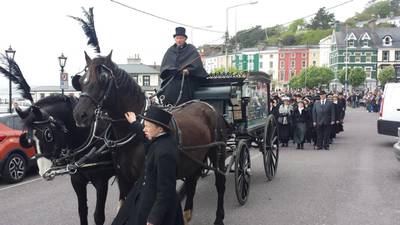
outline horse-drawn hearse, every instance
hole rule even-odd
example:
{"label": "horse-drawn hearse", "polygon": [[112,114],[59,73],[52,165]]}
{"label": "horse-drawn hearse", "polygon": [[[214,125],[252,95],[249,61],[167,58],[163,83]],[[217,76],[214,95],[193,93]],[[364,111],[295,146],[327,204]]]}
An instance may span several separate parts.
{"label": "horse-drawn hearse", "polygon": [[278,164],[279,148],[278,127],[273,115],[271,115],[269,110],[270,90],[270,76],[262,72],[245,72],[233,74],[212,74],[202,81],[199,88],[195,93],[195,98],[206,102],[212,105],[216,110],[222,114],[225,120],[230,125],[230,137],[227,143],[227,152],[230,157],[229,163],[226,167],[226,173],[234,171],[236,195],[240,204],[244,205],[248,197],[250,186],[250,171],[251,165],[250,158],[250,148],[255,144],[263,156],[263,162],[266,176],[270,181],[275,176]]}
{"label": "horse-drawn hearse", "polygon": [[[86,186],[90,181],[97,189],[97,203],[95,217],[95,224],[103,224],[105,220],[104,206],[108,187],[108,179],[113,176],[117,177],[120,194],[120,203],[122,203],[142,173],[145,156],[144,144],[131,130],[124,116],[126,112],[144,113],[151,102],[140,87],[129,74],[112,61],[112,52],[106,56],[97,56],[91,59],[85,51],[86,68],[72,80],[73,87],[81,93],[79,99],[71,96],[52,96],[33,102],[29,87],[17,63],[12,59],[2,59],[7,64],[0,68],[0,73],[17,84],[24,97],[33,104],[25,111],[17,110],[24,122],[27,132],[19,139],[26,146],[36,145],[38,166],[43,177],[51,179],[58,175],[70,174],[72,184],[78,197],[81,224],[87,224]],[[184,180],[183,190],[186,197],[184,216],[187,222],[191,218],[196,185],[203,168],[215,171],[215,184],[218,196],[215,224],[222,225],[225,216],[224,207],[224,199],[226,176],[229,172],[234,172],[236,193],[239,203],[243,205],[247,200],[250,188],[250,148],[256,145],[262,154],[266,177],[269,181],[275,176],[278,164],[279,150],[278,128],[275,120],[269,110],[270,88],[270,76],[261,72],[247,72],[235,74],[212,74],[202,81],[194,96],[194,100],[169,109],[173,116],[173,126],[178,142],[180,157],[177,170],[177,179]],[[82,23],[86,34],[89,38],[88,44],[94,47],[96,53],[100,55],[100,49],[94,27],[92,8],[84,12],[87,21],[73,17]],[[211,165],[206,164],[208,158]],[[11,71],[4,69],[11,67]],[[226,158],[230,158],[227,165]]]}

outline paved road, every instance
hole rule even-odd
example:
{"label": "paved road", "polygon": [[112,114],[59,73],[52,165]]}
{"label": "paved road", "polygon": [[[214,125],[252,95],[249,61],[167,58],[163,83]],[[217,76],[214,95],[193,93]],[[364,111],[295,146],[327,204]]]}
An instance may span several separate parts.
{"label": "paved road", "polygon": [[[251,191],[249,199],[245,206],[239,206],[234,193],[233,175],[228,176],[225,203],[225,209],[226,213],[225,224],[229,225],[252,224],[261,225],[265,224],[278,225],[378,225],[389,225],[400,224],[400,163],[395,159],[392,148],[395,138],[376,135],[376,124],[377,114],[368,113],[360,109],[355,110],[349,109],[346,119],[345,132],[340,134],[331,147],[331,151],[313,151],[309,145],[305,146],[306,150],[295,150],[292,146],[287,149],[281,150],[278,172],[273,182],[267,182],[264,174],[261,155],[256,151],[252,151],[252,172]],[[15,186],[11,186],[0,183],[0,224],[9,224],[16,225],[31,224],[52,225],[59,224],[72,225],[79,224],[76,207],[76,198],[69,182],[69,176],[64,176],[50,182],[39,180],[32,176],[28,182]],[[196,196],[194,217],[191,224],[196,225],[209,225],[214,221],[216,198],[213,175],[199,182]],[[111,187],[107,204],[107,224],[109,224],[116,212],[117,190],[116,185]],[[89,186],[90,217],[93,211],[94,195],[93,188]]]}

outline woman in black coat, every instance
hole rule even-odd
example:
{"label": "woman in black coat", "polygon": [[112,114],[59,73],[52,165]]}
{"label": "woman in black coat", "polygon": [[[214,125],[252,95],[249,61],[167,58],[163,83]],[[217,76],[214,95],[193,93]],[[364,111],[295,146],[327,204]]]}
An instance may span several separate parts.
{"label": "woman in black coat", "polygon": [[308,113],[304,107],[304,103],[300,100],[297,104],[297,108],[293,111],[292,117],[294,130],[293,138],[295,143],[297,144],[297,149],[304,149],[304,144],[306,131],[307,127],[306,126],[307,122],[309,119]]}
{"label": "woman in black coat", "polygon": [[171,118],[171,114],[157,107],[151,107],[143,117],[144,121],[144,127],[137,121],[134,113],[129,112],[124,115],[131,124],[131,130],[135,132],[140,136],[144,135],[148,140],[145,144],[146,149],[145,166],[144,175],[138,180],[128,196],[126,201],[112,224],[115,225],[183,225],[183,219],[181,207],[176,191],[176,175],[178,155],[178,150],[177,145],[174,139],[170,134],[170,129],[167,124],[169,124]]}

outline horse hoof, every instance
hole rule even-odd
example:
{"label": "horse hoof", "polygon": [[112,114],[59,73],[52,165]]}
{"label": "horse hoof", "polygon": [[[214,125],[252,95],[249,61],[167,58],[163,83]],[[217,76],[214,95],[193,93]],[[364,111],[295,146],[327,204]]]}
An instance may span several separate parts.
{"label": "horse hoof", "polygon": [[190,210],[185,210],[183,214],[184,219],[185,223],[185,225],[187,225],[190,221],[192,218],[192,211]]}
{"label": "horse hoof", "polygon": [[220,222],[215,221],[214,224],[215,225],[224,225],[223,221],[218,221]]}

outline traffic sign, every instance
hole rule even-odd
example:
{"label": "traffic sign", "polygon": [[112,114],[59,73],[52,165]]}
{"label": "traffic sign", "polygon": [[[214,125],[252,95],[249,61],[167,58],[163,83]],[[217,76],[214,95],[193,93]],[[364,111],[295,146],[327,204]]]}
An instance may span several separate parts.
{"label": "traffic sign", "polygon": [[68,79],[68,73],[61,73],[60,76],[60,88],[63,89],[67,89],[69,88]]}

